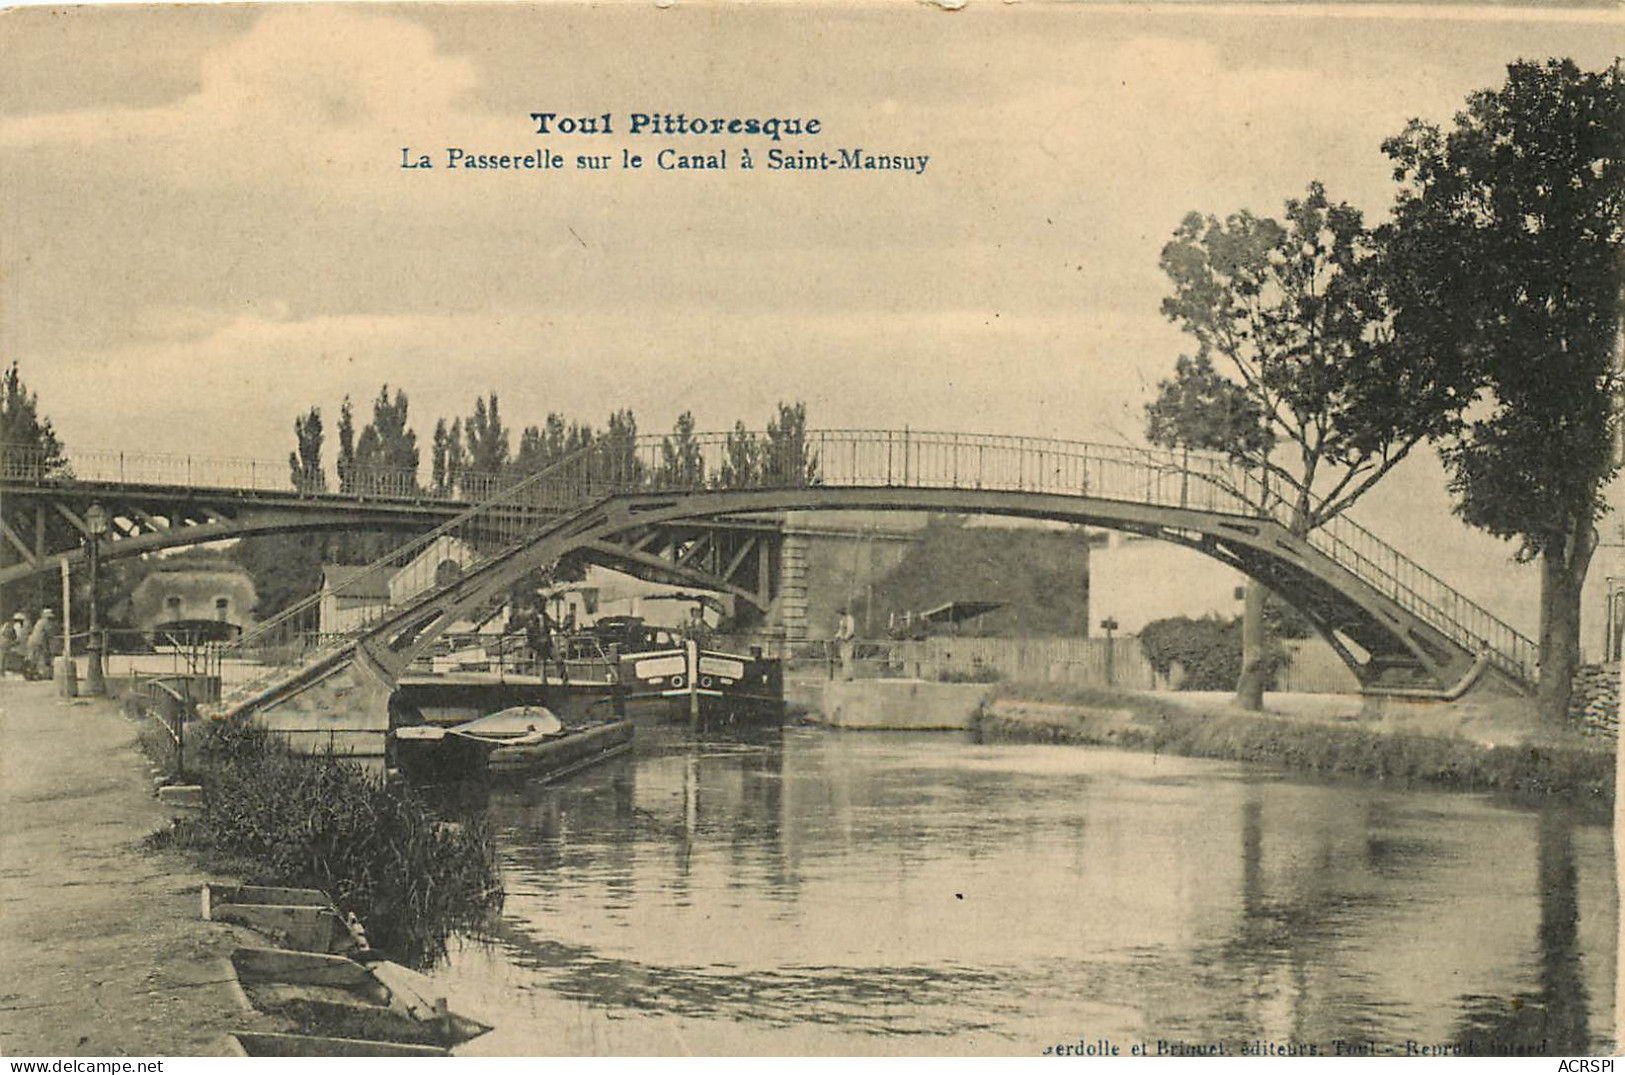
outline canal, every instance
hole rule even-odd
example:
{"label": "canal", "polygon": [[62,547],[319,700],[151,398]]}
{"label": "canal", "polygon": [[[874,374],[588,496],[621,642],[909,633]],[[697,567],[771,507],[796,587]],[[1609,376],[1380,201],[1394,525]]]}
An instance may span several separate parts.
{"label": "canal", "polygon": [[692,739],[682,732],[640,728],[637,753],[553,787],[516,783],[492,789],[487,807],[499,832],[508,901],[491,937],[457,940],[436,978],[499,1028],[474,1044],[473,1053],[1039,1053],[1055,1045],[1212,1049],[1346,1049],[1404,1053],[1406,1042],[1478,1052],[1599,1053],[1611,1045],[1616,917],[1611,830],[1565,810],[1520,808],[1477,795],[1307,781],[1240,765],[1080,747],[972,744],[959,737],[789,729],[758,742]]}

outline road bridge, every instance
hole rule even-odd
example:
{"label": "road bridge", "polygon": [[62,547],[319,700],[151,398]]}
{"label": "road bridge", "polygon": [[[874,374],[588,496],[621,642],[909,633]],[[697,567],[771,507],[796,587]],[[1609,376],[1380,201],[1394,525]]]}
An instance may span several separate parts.
{"label": "road bridge", "polygon": [[415,542],[373,565],[372,570],[419,573],[398,601],[356,632],[304,650],[292,641],[308,635],[310,609],[297,607],[235,644],[224,656],[239,662],[297,653],[297,663],[272,669],[227,697],[225,712],[273,711],[286,706],[340,713],[363,698],[383,698],[412,661],[453,625],[484,616],[524,576],[586,549],[608,556],[630,549],[655,529],[756,512],[849,509],[982,513],[1078,523],[1139,533],[1195,549],[1262,581],[1314,623],[1369,692],[1454,697],[1474,688],[1524,693],[1534,681],[1536,648],[1530,640],[1352,521],[1340,517],[1304,536],[1290,531],[1290,510],[1266,482],[1220,458],[1050,440],[904,431],[811,431],[795,439],[737,432],[700,436],[675,447],[665,438],[644,438],[607,457],[600,449],[563,461],[478,505],[420,542],[458,537],[456,570],[421,562],[424,545]]}
{"label": "road bridge", "polygon": [[[421,488],[415,469],[353,468],[337,490],[322,480],[299,480],[285,462],[102,450],[76,451],[63,460],[49,460],[39,449],[7,447],[0,456],[0,586],[59,569],[64,561],[74,570],[86,559],[87,515],[92,504],[101,506],[110,523],[100,551],[103,561],[215,541],[275,533],[368,531],[400,533],[403,539],[446,525],[525,479],[523,475],[464,475],[445,493]],[[777,548],[778,524],[760,519],[707,521],[620,535],[615,541],[580,550],[581,558],[656,581],[703,586],[733,594],[764,610],[769,604],[768,566]],[[547,508],[516,505],[528,526],[550,517]]]}

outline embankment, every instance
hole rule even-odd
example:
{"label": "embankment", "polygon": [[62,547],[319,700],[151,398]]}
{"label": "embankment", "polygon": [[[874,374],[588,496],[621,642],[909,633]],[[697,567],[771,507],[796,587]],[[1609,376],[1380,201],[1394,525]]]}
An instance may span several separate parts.
{"label": "embankment", "polygon": [[1606,805],[1613,800],[1614,756],[1612,744],[1554,737],[1545,741],[1492,745],[1457,736],[1408,734],[1362,727],[1354,717],[1343,723],[1296,719],[1277,714],[1248,713],[1222,706],[1204,711],[1165,701],[1153,695],[1080,688],[1055,688],[1006,685],[999,690],[977,720],[976,729],[982,740],[1086,744],[1278,766],[1296,771],[1544,797],[1556,796]]}
{"label": "embankment", "polygon": [[[189,850],[210,872],[234,874],[253,884],[316,888],[331,894],[341,912],[356,914],[365,925],[372,946],[414,966],[432,963],[441,955],[450,932],[478,928],[501,907],[502,891],[491,835],[478,812],[453,812],[338,755],[296,755],[276,736],[245,721],[204,722],[188,736],[186,771],[202,783],[201,812],[155,834],[154,845]],[[143,743],[161,758],[165,741],[149,722]]]}

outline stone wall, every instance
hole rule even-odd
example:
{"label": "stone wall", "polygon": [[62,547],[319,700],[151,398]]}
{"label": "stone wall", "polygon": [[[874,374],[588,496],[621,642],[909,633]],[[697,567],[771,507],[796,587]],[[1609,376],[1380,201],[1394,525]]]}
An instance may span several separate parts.
{"label": "stone wall", "polygon": [[1568,716],[1586,733],[1616,736],[1618,732],[1620,708],[1619,688],[1620,678],[1620,665],[1616,663],[1583,665],[1576,671]]}

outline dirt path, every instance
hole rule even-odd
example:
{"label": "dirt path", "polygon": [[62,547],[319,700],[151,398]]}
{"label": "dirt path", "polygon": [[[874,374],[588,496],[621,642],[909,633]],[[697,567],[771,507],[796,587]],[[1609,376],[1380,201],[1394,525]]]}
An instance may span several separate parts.
{"label": "dirt path", "polygon": [[219,1055],[225,1030],[253,1026],[260,1018],[240,1010],[224,982],[223,959],[242,936],[230,927],[200,920],[198,891],[204,879],[179,854],[146,852],[140,842],[169,817],[153,796],[150,771],[136,744],[136,729],[111,702],[60,699],[53,684],[0,680],[0,1053],[7,1056]]}

